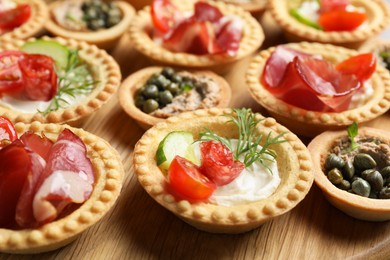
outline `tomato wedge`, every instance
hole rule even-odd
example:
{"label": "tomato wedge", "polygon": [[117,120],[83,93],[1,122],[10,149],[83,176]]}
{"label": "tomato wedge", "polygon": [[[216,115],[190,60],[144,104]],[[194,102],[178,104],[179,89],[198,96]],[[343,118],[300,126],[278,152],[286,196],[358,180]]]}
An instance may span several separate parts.
{"label": "tomato wedge", "polygon": [[[0,148],[3,148],[3,142],[5,147],[6,143],[8,142],[12,142],[18,138],[17,134],[13,125],[7,118],[3,117],[0,116]],[[4,142],[4,140],[8,141],[6,142]]]}
{"label": "tomato wedge", "polygon": [[318,21],[324,31],[350,31],[354,30],[366,21],[367,17],[366,13],[358,12],[353,12],[342,10],[335,10],[330,12],[322,13],[320,16]]}
{"label": "tomato wedge", "polygon": [[19,51],[4,51],[0,53],[0,95],[6,93],[11,94],[15,94],[19,92],[23,89],[23,83],[20,70],[18,65],[18,61],[24,58],[24,53]]}
{"label": "tomato wedge", "polygon": [[375,71],[376,69],[376,58],[374,54],[370,53],[365,53],[367,54],[363,54],[357,55],[347,59],[336,65],[336,69],[341,72],[345,74],[352,74],[356,76],[361,82],[365,81],[370,78]]}
{"label": "tomato wedge", "polygon": [[219,186],[225,185],[233,181],[242,171],[245,167],[243,163],[239,161],[234,161],[233,154],[225,145],[220,142],[214,141],[209,141],[200,143],[200,148],[202,157],[201,172]]}
{"label": "tomato wedge", "polygon": [[40,100],[47,101],[53,98],[57,91],[57,75],[55,71],[55,64],[54,60],[50,57],[45,55],[37,54],[26,54],[24,59],[19,61],[19,66],[21,71],[26,95],[28,99],[35,100]]}
{"label": "tomato wedge", "polygon": [[210,197],[216,188],[216,185],[200,172],[197,166],[190,161],[182,157],[176,156],[172,161],[168,171],[169,180],[172,191],[178,195],[191,200],[197,201],[204,200]]}
{"label": "tomato wedge", "polygon": [[162,32],[165,33],[169,31],[173,25],[175,20],[175,16],[178,11],[177,7],[168,0],[153,0],[151,6],[151,14],[153,23],[156,28]]}
{"label": "tomato wedge", "polygon": [[0,12],[0,33],[2,30],[6,31],[13,30],[13,29],[18,27],[24,23],[30,18],[31,14],[31,6],[27,4],[20,4],[15,8]]}

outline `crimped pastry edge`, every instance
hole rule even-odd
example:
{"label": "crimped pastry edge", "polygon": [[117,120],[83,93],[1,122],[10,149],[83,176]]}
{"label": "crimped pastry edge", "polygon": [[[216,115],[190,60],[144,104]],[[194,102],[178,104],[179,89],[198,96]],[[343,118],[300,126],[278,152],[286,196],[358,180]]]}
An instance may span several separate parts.
{"label": "crimped pastry edge", "polygon": [[[161,71],[164,67],[148,67],[135,72],[137,73],[132,74],[123,81],[118,91],[118,95],[120,104],[125,112],[131,117],[136,120],[141,127],[146,130],[152,126],[160,122],[162,122],[166,119],[155,117],[145,113],[135,106],[134,100],[134,96],[139,87],[145,83],[147,79],[155,73]],[[225,79],[210,71],[196,71],[184,70],[192,74],[200,76],[202,75],[213,79],[217,83],[220,88],[219,102],[217,106],[221,108],[228,107],[231,99],[231,90],[230,86]]]}
{"label": "crimped pastry edge", "polygon": [[378,34],[385,29],[390,23],[390,11],[386,3],[382,0],[373,0],[369,1],[361,0],[352,0],[352,4],[364,7],[368,12],[368,18],[372,20],[366,27],[349,32],[325,32],[310,27],[299,22],[288,13],[286,4],[287,0],[269,0],[268,6],[271,14],[278,25],[282,27],[290,41],[308,41],[328,43],[339,45],[352,48],[357,48],[367,40]]}
{"label": "crimped pastry edge", "polygon": [[[73,105],[73,106],[51,112],[45,116],[39,113],[31,114],[23,113],[0,106],[0,115],[8,118],[15,123],[17,122],[30,123],[34,121],[39,121],[43,123],[59,123],[78,124],[83,119],[91,114],[105,104],[114,93],[116,93],[121,81],[121,72],[119,66],[116,62],[107,52],[87,43],[71,39],[66,39],[58,37],[52,38],[46,36],[41,38],[47,40],[54,40],[70,48],[79,50],[79,54],[86,63],[96,69],[94,73],[94,79],[99,81],[93,91],[81,103]],[[25,42],[37,40],[35,38],[31,38],[25,41],[17,40],[3,42],[0,50],[14,49],[18,50]]]}
{"label": "crimped pastry edge", "polygon": [[34,122],[30,124],[19,123],[15,124],[15,128],[19,135],[29,130],[33,131],[39,134],[42,132],[50,139],[56,140],[59,134],[63,129],[67,128],[80,137],[87,147],[87,155],[91,160],[95,174],[95,182],[94,189],[89,199],[85,202],[77,209],[67,216],[35,229],[14,230],[4,229],[0,229],[0,252],[20,254],[26,254],[39,253],[54,250],[63,246],[73,241],[81,233],[101,219],[114,205],[120,193],[124,177],[124,169],[118,152],[106,141],[101,138],[82,129],[71,127],[67,125],[49,124],[43,124],[39,122]]}
{"label": "crimped pastry edge", "polygon": [[1,45],[1,41],[6,40],[25,39],[41,34],[44,30],[44,24],[47,20],[48,16],[48,8],[46,4],[43,0],[28,0],[30,1],[22,0],[18,0],[17,3],[28,3],[31,7],[31,16],[29,20],[17,28],[16,28],[9,32],[3,33],[5,34],[0,34],[0,47]]}
{"label": "crimped pastry edge", "polygon": [[106,49],[110,49],[114,45],[127,29],[132,21],[132,19],[135,13],[135,9],[128,3],[123,1],[114,1],[120,9],[123,16],[120,22],[116,25],[108,29],[98,31],[94,32],[80,32],[68,30],[60,26],[54,21],[51,13],[52,9],[61,4],[61,0],[56,2],[52,2],[49,6],[49,18],[45,24],[45,28],[51,33],[56,36],[66,38],[73,39],[86,42],[90,44],[94,44],[101,48]]}
{"label": "crimped pastry edge", "polygon": [[[338,113],[332,113],[309,111],[289,104],[276,98],[269,92],[264,87],[259,80],[267,59],[276,48],[272,47],[257,54],[252,60],[246,73],[246,81],[252,96],[258,103],[268,110],[268,112],[280,122],[296,134],[312,137],[326,130],[333,130],[340,129],[355,122],[360,124],[368,122],[385,113],[390,107],[390,73],[383,67],[378,65],[374,74],[371,78],[371,83],[374,89],[373,97],[364,105],[360,107]],[[301,43],[292,43],[285,45],[292,48],[314,54],[320,54],[334,62],[339,62],[351,56],[358,54],[356,51],[328,44],[303,42]]]}
{"label": "crimped pastry edge", "polygon": [[[150,29],[151,25],[150,6],[148,6],[139,11],[133,20],[128,30],[129,36],[134,48],[141,53],[155,61],[161,63],[185,67],[204,68],[212,69],[216,71],[226,71],[226,66],[251,54],[259,48],[264,40],[264,33],[260,25],[249,13],[238,7],[218,1],[206,1],[206,2],[219,8],[222,13],[236,15],[240,17],[244,23],[243,37],[240,43],[239,51],[236,56],[232,57],[224,55],[196,55],[184,53],[178,53],[172,52],[156,44],[145,31],[145,27]],[[192,10],[194,1],[182,1],[174,0],[174,2],[181,10]]]}
{"label": "crimped pastry edge", "polygon": [[242,8],[246,11],[251,13],[253,15],[258,15],[264,13],[265,10],[268,2],[267,0],[254,0],[247,2],[238,3],[231,0],[223,0],[224,2],[228,4],[232,4],[238,6]]}
{"label": "crimped pastry edge", "polygon": [[147,131],[136,144],[133,155],[134,169],[140,183],[150,196],[163,206],[183,220],[196,228],[213,233],[241,233],[251,230],[272,219],[292,209],[306,196],[313,182],[312,165],[310,155],[305,145],[294,134],[271,118],[265,118],[258,113],[257,119],[264,118],[260,123],[259,132],[265,134],[272,130],[275,135],[286,131],[284,138],[288,141],[272,148],[278,153],[278,167],[281,178],[281,183],[274,194],[263,200],[251,203],[229,207],[221,206],[204,202],[191,204],[188,200],[177,200],[165,190],[166,179],[156,165],[155,156],[158,144],[167,133],[176,130],[192,131],[195,135],[207,127],[223,136],[232,137],[238,133],[231,128],[224,124],[228,119],[221,114],[232,114],[232,110],[212,108],[207,110],[199,110],[182,114],[176,117],[169,118],[164,122],[158,124]]}
{"label": "crimped pastry edge", "polygon": [[[355,218],[370,221],[384,221],[390,219],[390,200],[384,199],[371,199],[349,193],[338,188],[329,181],[323,171],[323,166],[327,155],[337,139],[347,136],[347,130],[342,130],[340,131],[327,131],[317,136],[309,143],[308,148],[312,157],[314,169],[315,183],[322,191],[327,200],[333,205],[345,213]],[[383,140],[389,140],[390,133],[384,130],[367,127],[359,127],[359,135],[370,136],[381,138]]]}

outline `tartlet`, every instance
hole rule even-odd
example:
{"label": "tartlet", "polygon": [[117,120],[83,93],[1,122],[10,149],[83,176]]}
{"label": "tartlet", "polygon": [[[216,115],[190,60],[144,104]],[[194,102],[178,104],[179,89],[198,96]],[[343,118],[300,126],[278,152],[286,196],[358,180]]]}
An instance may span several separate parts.
{"label": "tartlet", "polygon": [[252,15],[257,16],[263,14],[266,8],[268,1],[269,0],[251,0],[247,1],[233,0],[222,0],[225,2],[230,4],[234,4],[242,8],[246,11],[250,12]]}
{"label": "tartlet", "polygon": [[48,21],[45,24],[45,28],[52,34],[56,36],[83,41],[88,43],[97,45],[99,48],[108,49],[112,48],[118,41],[130,24],[135,13],[135,9],[129,4],[123,1],[115,1],[115,3],[122,12],[122,18],[120,22],[114,26],[108,29],[101,30],[88,32],[81,32],[69,30],[64,28],[57,24],[52,15],[52,11],[56,6],[60,5],[62,1],[56,1],[49,4],[49,13],[50,13]]}
{"label": "tartlet", "polygon": [[[315,183],[322,191],[327,200],[333,205],[345,213],[355,218],[370,221],[382,221],[390,219],[390,199],[372,199],[353,194],[340,189],[329,181],[324,172],[324,162],[330,150],[334,145],[336,140],[346,136],[347,136],[347,131],[343,130],[340,131],[327,131],[319,135],[312,140],[308,146],[308,148],[311,154],[314,168]],[[384,130],[367,127],[361,127],[359,130],[359,136],[365,136],[376,137],[389,142],[389,132]]]}
{"label": "tartlet", "polygon": [[[277,162],[281,183],[271,196],[263,200],[228,207],[205,202],[192,203],[186,200],[179,200],[167,191],[165,176],[157,166],[155,156],[159,143],[169,132],[177,130],[192,132],[196,140],[200,132],[207,128],[219,135],[230,138],[237,138],[237,129],[234,124],[225,124],[230,119],[220,115],[225,114],[234,115],[231,109],[215,109],[199,110],[182,114],[176,117],[172,117],[148,130],[136,144],[133,159],[135,172],[140,183],[150,196],[167,209],[189,224],[201,230],[216,233],[242,233],[256,228],[265,222],[285,213],[293,208],[305,197],[313,182],[312,165],[309,153],[305,146],[295,135],[279,124],[272,118],[266,118],[257,125],[258,133],[265,136],[272,130],[271,136],[286,132],[283,138],[288,141],[271,147],[277,153]],[[257,119],[264,118],[258,114]]]}
{"label": "tartlet", "polygon": [[[218,1],[205,1],[208,3],[217,7],[225,15],[234,15],[239,17],[244,23],[243,30],[243,34],[238,52],[235,56],[231,57],[221,54],[197,55],[170,51],[155,43],[150,36],[150,32],[152,29],[152,21],[150,13],[150,6],[148,6],[138,12],[134,18],[129,28],[129,35],[132,43],[135,49],[152,60],[155,63],[172,65],[173,66],[188,67],[200,69],[210,69],[219,73],[225,72],[229,70],[229,65],[243,58],[248,56],[257,50],[261,45],[264,39],[264,33],[259,23],[247,12],[238,7]],[[182,10],[191,11],[196,1],[176,1],[172,2]]]}
{"label": "tartlet", "polygon": [[[65,108],[60,108],[45,115],[39,112],[31,113],[24,113],[0,106],[0,115],[9,118],[13,123],[20,122],[29,123],[35,121],[39,121],[43,123],[59,123],[78,124],[83,119],[90,115],[104,105],[117,90],[120,84],[121,78],[120,68],[116,62],[107,52],[87,43],[70,39],[44,37],[41,39],[56,41],[72,49],[77,49],[81,58],[87,63],[91,70],[93,78],[97,83],[92,91],[81,103]],[[0,51],[5,50],[18,50],[24,43],[36,40],[35,38],[31,38],[26,41],[19,40],[5,41],[0,45]]]}
{"label": "tartlet", "polygon": [[59,133],[65,128],[67,128],[80,137],[87,147],[87,155],[91,160],[95,175],[95,182],[93,191],[89,199],[74,211],[68,215],[38,228],[18,230],[0,229],[0,252],[23,254],[38,253],[57,249],[73,241],[79,235],[88,228],[100,220],[113,206],[120,193],[124,176],[124,171],[119,154],[104,140],[84,130],[70,127],[66,125],[48,124],[42,124],[38,122],[34,122],[30,124],[16,123],[15,128],[19,135],[29,130],[39,134],[44,133],[46,137],[56,140]]}
{"label": "tartlet", "polygon": [[[254,57],[246,73],[246,81],[251,94],[256,101],[266,109],[279,122],[284,125],[296,134],[306,136],[312,137],[326,130],[334,130],[344,128],[354,122],[361,124],[372,120],[386,112],[390,107],[390,76],[388,71],[383,67],[377,64],[376,70],[371,78],[371,84],[374,90],[370,100],[363,105],[354,109],[347,110],[338,113],[334,112],[320,112],[307,110],[294,106],[274,97],[260,82],[260,78],[267,60],[275,49],[275,46],[263,51],[262,51]],[[325,59],[335,63],[357,54],[356,51],[328,44],[301,42],[303,43],[290,43],[285,46],[311,54],[320,54]]]}
{"label": "tartlet", "polygon": [[28,3],[31,7],[31,15],[27,22],[16,28],[11,31],[7,32],[3,34],[0,33],[0,41],[5,40],[25,39],[43,34],[44,30],[44,25],[47,21],[48,17],[48,8],[46,4],[43,0],[32,0],[28,1],[22,0],[17,0],[16,3]]}
{"label": "tartlet", "polygon": [[[135,105],[134,98],[135,94],[145,83],[149,77],[155,73],[159,72],[164,68],[160,67],[150,67],[142,69],[126,78],[121,85],[118,91],[119,100],[120,104],[126,113],[137,121],[138,124],[144,129],[148,129],[152,126],[156,124],[165,120],[164,118],[159,118],[148,114],[144,112]],[[190,73],[196,76],[205,76],[212,79],[217,83],[221,90],[219,94],[217,107],[222,108],[228,107],[231,99],[231,89],[229,85],[224,78],[221,77],[210,71],[192,71]]]}
{"label": "tartlet", "polygon": [[353,5],[364,8],[367,14],[367,24],[353,31],[337,32],[326,32],[313,28],[301,23],[289,14],[289,5],[292,1],[269,0],[269,9],[272,16],[276,22],[283,30],[287,39],[292,42],[303,41],[308,41],[325,43],[329,43],[351,48],[358,48],[369,39],[376,36],[386,28],[390,22],[390,11],[385,1],[381,0],[366,1],[362,0],[353,0],[351,1]]}

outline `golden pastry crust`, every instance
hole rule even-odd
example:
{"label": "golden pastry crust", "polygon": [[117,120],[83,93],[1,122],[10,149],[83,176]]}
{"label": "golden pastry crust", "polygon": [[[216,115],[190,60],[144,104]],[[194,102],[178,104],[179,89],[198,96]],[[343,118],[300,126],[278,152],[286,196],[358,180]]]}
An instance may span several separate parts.
{"label": "golden pastry crust", "polygon": [[[347,136],[347,130],[343,130],[341,131],[327,131],[316,137],[312,141],[308,146],[313,161],[314,169],[315,183],[322,191],[324,195],[330,203],[342,211],[351,216],[358,219],[372,221],[382,221],[390,219],[390,199],[372,199],[353,194],[338,188],[329,181],[323,171],[323,165],[328,154],[337,139]],[[390,133],[383,130],[366,127],[361,127],[359,130],[359,135],[376,137],[385,140],[389,140]]]}
{"label": "golden pastry crust", "polygon": [[[48,18],[48,8],[46,4],[43,0],[15,0],[15,2],[19,4],[24,3],[28,3],[31,7],[31,16],[28,21],[11,31],[0,35],[0,42],[4,40],[27,39],[28,38],[40,35],[44,32],[44,25]],[[1,42],[0,45],[1,47]]]}
{"label": "golden pastry crust", "polygon": [[[374,91],[369,101],[365,104],[357,108],[337,113],[309,111],[289,104],[276,98],[269,92],[265,88],[260,82],[260,78],[267,60],[275,49],[275,46],[263,51],[254,57],[246,73],[246,80],[251,94],[256,101],[269,111],[268,112],[280,122],[296,134],[312,137],[326,130],[334,130],[344,128],[354,122],[361,124],[372,120],[386,112],[390,107],[390,76],[388,71],[383,67],[378,65],[375,72],[370,80]],[[303,43],[291,43],[286,46],[312,54],[321,54],[325,59],[336,63],[359,53],[355,51],[327,44],[301,42]]]}
{"label": "golden pastry crust", "polygon": [[[236,15],[244,22],[243,35],[237,55],[232,57],[222,54],[196,55],[192,54],[171,52],[157,44],[153,41],[148,33],[152,30],[152,22],[150,12],[150,6],[148,6],[138,12],[131,24],[129,28],[129,33],[131,41],[135,49],[154,61],[154,62],[184,67],[188,67],[208,69],[219,72],[227,71],[229,68],[228,64],[231,64],[255,52],[261,45],[264,39],[264,34],[262,29],[258,22],[247,12],[233,5],[229,5],[219,1],[205,1],[219,8],[222,13],[226,15]],[[182,1],[174,0],[174,4],[178,6],[181,10],[192,10],[195,1]]]}
{"label": "golden pastry crust", "polygon": [[267,5],[268,0],[254,0],[246,2],[240,2],[236,0],[223,0],[224,2],[237,5],[242,8],[246,11],[250,12],[253,15],[258,15],[262,14],[265,10]]}
{"label": "golden pastry crust", "polygon": [[[106,51],[99,49],[95,46],[82,42],[70,39],[42,37],[42,39],[58,41],[60,43],[70,48],[79,50],[80,57],[87,63],[90,68],[93,68],[92,74],[94,80],[98,82],[92,91],[81,103],[65,108],[61,108],[46,115],[46,116],[38,112],[29,114],[13,110],[0,106],[0,115],[8,118],[14,122],[20,122],[29,123],[33,121],[39,121],[43,123],[62,123],[77,124],[83,119],[90,115],[104,105],[117,90],[120,84],[121,78],[120,68],[116,62]],[[0,51],[5,50],[18,50],[26,41],[14,40],[13,41],[5,42],[1,45]],[[33,41],[36,39],[32,38],[27,41]]]}
{"label": "golden pastry crust", "polygon": [[[134,98],[137,90],[144,85],[149,77],[156,73],[160,72],[164,67],[150,67],[141,70],[131,75],[126,79],[123,82],[120,87],[118,92],[119,100],[120,104],[126,113],[137,121],[138,124],[145,130],[156,124],[165,120],[165,119],[156,117],[145,113],[141,110],[135,106]],[[228,107],[231,99],[231,89],[229,85],[224,78],[221,77],[210,71],[193,71],[190,73],[199,76],[205,76],[209,78],[213,79],[220,88],[217,107],[223,108]]]}
{"label": "golden pastry crust", "polygon": [[353,31],[343,32],[325,32],[303,24],[298,21],[289,14],[289,9],[288,5],[291,1],[281,0],[269,0],[269,10],[278,25],[281,26],[286,36],[289,40],[294,42],[301,41],[309,41],[334,44],[352,48],[358,48],[367,40],[377,35],[382,31],[386,29],[390,22],[390,10],[384,0],[373,0],[369,1],[361,0],[351,0],[352,4],[355,6],[364,8],[368,18],[368,23],[360,28]]}
{"label": "golden pastry crust", "polygon": [[[202,230],[215,233],[242,233],[258,227],[263,223],[292,209],[305,197],[313,182],[312,165],[310,155],[306,147],[295,135],[279,124],[272,118],[266,118],[260,122],[257,129],[259,133],[265,136],[272,130],[272,136],[285,132],[284,139],[288,141],[271,147],[277,154],[277,163],[281,182],[274,194],[265,199],[250,203],[227,207],[206,202],[192,203],[186,200],[178,200],[166,190],[166,178],[156,164],[155,155],[160,141],[171,131],[180,130],[193,132],[195,139],[199,138],[199,132],[203,131],[205,127],[222,136],[230,138],[237,138],[237,127],[233,124],[225,124],[229,119],[220,115],[225,114],[233,114],[231,109],[214,109],[200,110],[182,114],[176,117],[172,117],[148,130],[138,142],[135,147],[133,160],[135,172],[141,185],[157,202],[191,225]],[[257,115],[257,120],[264,117]]]}
{"label": "golden pastry crust", "polygon": [[20,230],[0,229],[0,252],[22,254],[39,253],[54,250],[63,246],[73,241],[79,235],[88,228],[99,221],[113,206],[121,191],[124,175],[124,170],[119,153],[104,140],[84,130],[70,127],[66,125],[48,124],[42,124],[38,122],[34,122],[30,124],[16,123],[15,128],[19,135],[29,130],[40,134],[43,132],[45,136],[53,140],[57,139],[59,133],[65,128],[67,128],[80,137],[87,147],[87,155],[91,160],[95,175],[95,180],[94,189],[89,199],[69,215],[37,228]]}
{"label": "golden pastry crust", "polygon": [[57,24],[53,17],[52,12],[53,9],[62,3],[62,1],[54,1],[49,6],[50,15],[48,20],[45,24],[45,28],[51,33],[56,36],[88,42],[88,43],[97,45],[99,48],[108,49],[112,48],[127,29],[132,20],[135,13],[135,9],[129,4],[123,1],[114,1],[122,13],[122,18],[120,22],[116,25],[108,29],[96,31],[97,32],[81,32],[69,30],[64,28]]}

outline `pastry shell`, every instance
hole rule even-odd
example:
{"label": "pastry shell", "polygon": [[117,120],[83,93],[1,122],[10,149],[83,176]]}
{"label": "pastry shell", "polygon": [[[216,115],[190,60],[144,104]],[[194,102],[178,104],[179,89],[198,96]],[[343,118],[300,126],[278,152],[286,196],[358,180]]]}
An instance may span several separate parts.
{"label": "pastry shell", "polygon": [[219,135],[230,138],[237,138],[238,133],[235,124],[227,124],[228,118],[220,115],[225,114],[233,114],[231,109],[214,109],[200,110],[181,114],[176,117],[172,117],[148,130],[136,144],[133,156],[134,169],[140,183],[150,196],[167,209],[189,224],[201,230],[216,233],[242,233],[258,227],[265,222],[285,213],[292,209],[306,196],[313,182],[312,165],[310,155],[306,147],[298,137],[279,124],[272,118],[266,118],[258,114],[257,119],[265,118],[257,125],[258,134],[265,136],[272,130],[271,136],[286,132],[283,138],[288,141],[271,147],[277,154],[277,163],[281,182],[274,194],[265,199],[250,203],[227,207],[206,202],[192,203],[186,200],[178,200],[166,190],[166,178],[156,164],[155,156],[159,143],[169,132],[177,130],[193,132],[195,139],[199,138],[199,133],[207,128]]}
{"label": "pastry shell", "polygon": [[10,31],[3,34],[0,33],[0,41],[5,40],[25,39],[43,34],[44,30],[44,24],[48,18],[48,8],[46,4],[43,0],[28,0],[30,1],[22,0],[15,0],[16,4],[28,3],[31,7],[31,15],[29,19],[24,23],[20,26]]}
{"label": "pastry shell", "polygon": [[[129,28],[130,39],[135,49],[156,63],[161,64],[166,64],[174,66],[189,67],[200,69],[209,69],[219,73],[224,73],[228,71],[233,63],[248,56],[257,50],[261,45],[264,40],[264,33],[259,23],[247,12],[238,7],[224,3],[220,1],[205,1],[208,3],[217,7],[225,15],[234,15],[239,17],[244,23],[243,34],[238,52],[234,57],[230,57],[224,54],[195,55],[186,53],[172,52],[155,43],[148,33],[152,30],[152,21],[150,13],[150,6],[148,6],[138,12]],[[195,2],[194,0],[184,1],[173,0],[174,4],[182,10],[191,11]]]}
{"label": "pastry shell", "polygon": [[355,6],[364,8],[367,15],[368,23],[353,31],[337,32],[326,32],[311,27],[301,23],[289,14],[289,9],[288,5],[293,1],[281,0],[269,0],[269,9],[272,16],[276,22],[283,30],[287,39],[292,42],[303,41],[308,41],[325,43],[329,43],[351,48],[358,48],[369,39],[377,35],[381,32],[386,29],[390,22],[390,11],[386,2],[382,0],[373,0],[369,1],[363,0],[351,0],[351,3]]}
{"label": "pastry shell", "polygon": [[44,27],[53,35],[65,38],[74,39],[96,45],[100,48],[106,49],[110,49],[117,43],[119,39],[127,29],[132,20],[135,13],[135,9],[131,5],[126,2],[122,1],[113,1],[118,7],[121,11],[122,15],[121,21],[116,25],[110,28],[102,30],[88,32],[84,32],[74,31],[64,28],[56,23],[53,17],[52,12],[53,9],[65,1],[54,1],[49,6],[49,18]]}
{"label": "pastry shell", "polygon": [[[308,146],[308,148],[311,154],[314,168],[315,183],[322,191],[327,200],[333,205],[348,215],[361,220],[374,221],[384,221],[390,219],[390,199],[372,199],[353,194],[338,188],[329,181],[323,171],[323,167],[326,158],[331,148],[333,148],[335,141],[340,138],[347,136],[347,130],[342,130],[340,131],[327,131],[314,138]],[[376,137],[390,142],[389,138],[390,134],[388,131],[367,127],[361,127],[359,130],[359,135]]]}
{"label": "pastry shell", "polygon": [[[90,68],[93,68],[92,74],[94,80],[98,82],[93,90],[81,103],[65,108],[61,108],[46,115],[39,113],[24,113],[0,106],[0,115],[8,118],[14,122],[20,122],[29,123],[33,121],[39,121],[43,123],[66,123],[74,125],[81,123],[81,121],[105,104],[109,99],[117,90],[120,84],[121,78],[121,74],[119,66],[116,62],[106,51],[99,49],[95,46],[82,42],[70,39],[56,38],[51,38],[44,36],[43,39],[56,41],[72,49],[77,49],[81,58],[87,63]],[[5,50],[18,50],[26,41],[19,40],[0,43],[0,51]],[[27,41],[34,41],[36,38],[30,38]]]}
{"label": "pastry shell", "polygon": [[236,5],[242,8],[246,11],[251,13],[251,14],[255,16],[262,15],[264,12],[266,8],[268,1],[269,0],[253,0],[245,2],[243,2],[235,0],[222,0],[225,2],[231,4]]}
{"label": "pastry shell", "polygon": [[91,160],[95,174],[95,182],[93,191],[89,199],[70,214],[64,217],[34,229],[13,230],[0,228],[0,252],[22,254],[39,253],[54,250],[63,246],[73,241],[84,231],[91,226],[99,221],[113,206],[121,191],[124,175],[124,171],[120,156],[114,148],[110,146],[108,142],[84,130],[70,127],[66,125],[48,124],[42,124],[39,122],[33,122],[32,124],[16,123],[15,128],[19,135],[29,130],[39,134],[44,133],[46,137],[56,140],[60,132],[65,128],[67,128],[80,137],[87,147],[87,155]]}
{"label": "pastry shell", "polygon": [[[370,80],[374,91],[371,98],[363,105],[356,108],[337,113],[310,111],[294,106],[274,97],[271,93],[267,91],[261,83],[260,78],[267,60],[275,49],[275,46],[263,51],[262,51],[253,58],[246,73],[246,81],[250,92],[254,99],[262,106],[267,109],[271,116],[275,118],[282,124],[298,135],[313,137],[326,130],[335,130],[344,128],[354,122],[361,124],[368,122],[385,113],[390,107],[390,74],[384,67],[378,64],[375,71]],[[311,54],[321,54],[325,59],[335,63],[339,62],[351,56],[359,54],[356,51],[328,44],[301,42],[303,43],[291,43],[286,46]]]}
{"label": "pastry shell", "polygon": [[[144,112],[135,106],[134,98],[137,90],[143,86],[152,74],[162,71],[163,67],[149,67],[140,70],[126,78],[121,85],[118,92],[120,104],[125,112],[130,116],[135,119],[140,126],[145,130],[156,124],[165,120],[164,118],[159,118],[148,114]],[[220,88],[217,107],[223,108],[228,107],[231,99],[231,89],[229,85],[225,79],[210,71],[192,71],[189,73],[199,76],[205,76],[213,79],[217,83]]]}

